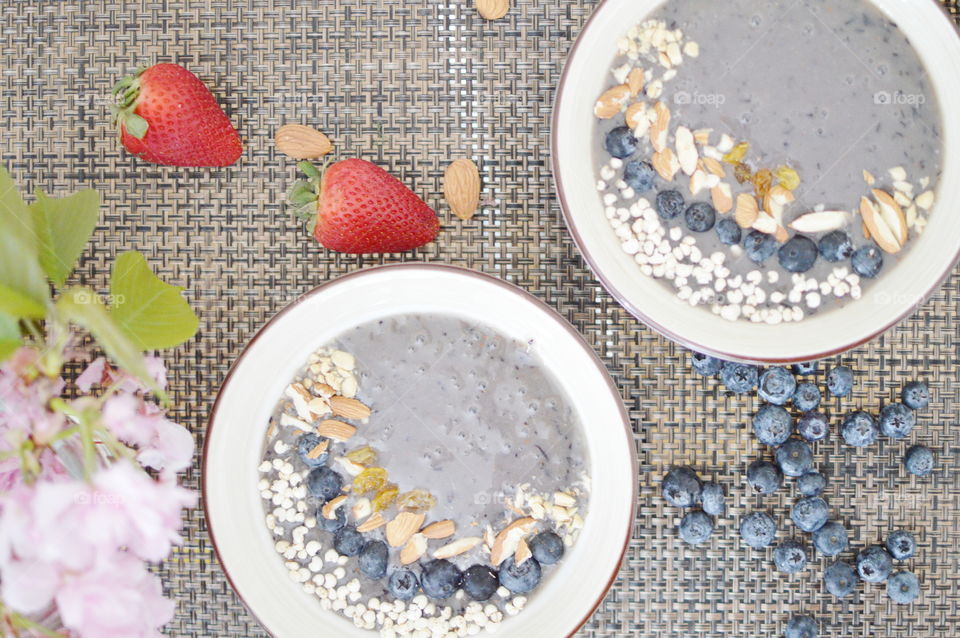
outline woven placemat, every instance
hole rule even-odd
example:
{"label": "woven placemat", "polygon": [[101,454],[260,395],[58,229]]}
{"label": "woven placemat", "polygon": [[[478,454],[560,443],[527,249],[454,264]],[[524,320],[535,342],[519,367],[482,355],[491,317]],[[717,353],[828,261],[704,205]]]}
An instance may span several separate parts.
{"label": "woven placemat", "polygon": [[[792,578],[773,571],[769,553],[746,551],[737,536],[735,519],[758,501],[745,490],[743,469],[762,452],[745,425],[756,406],[689,372],[684,351],[635,321],[604,292],[585,267],[563,226],[549,171],[549,111],[565,54],[595,3],[518,1],[506,18],[492,23],[480,20],[469,3],[376,1],[101,0],[86,2],[5,2],[0,5],[0,100],[3,162],[30,186],[62,194],[88,185],[101,191],[106,213],[79,276],[104,288],[109,263],[118,251],[139,248],[166,279],[184,285],[203,322],[199,337],[170,355],[177,419],[191,426],[199,443],[218,385],[245,343],[270,316],[316,284],[363,266],[403,259],[441,261],[475,268],[516,283],[553,305],[588,338],[615,377],[634,421],[642,471],[636,531],[618,582],[582,631],[582,636],[778,636],[789,613],[814,613],[829,636],[956,637],[960,632],[960,472],[954,473],[960,440],[959,322],[957,274],[907,322],[875,342],[841,358],[860,370],[854,402],[874,412],[907,381],[919,376],[931,381],[935,397],[912,438],[939,451],[939,470],[929,479],[906,478],[899,462],[906,445],[884,442],[860,453],[833,441],[817,447],[818,459],[831,478],[826,496],[859,545],[878,542],[892,528],[903,527],[917,534],[921,551],[910,564],[922,580],[923,596],[913,606],[894,606],[879,585],[866,587],[839,603],[821,590],[822,559]],[[390,169],[441,211],[441,175],[449,159],[468,155],[480,165],[487,195],[498,201],[469,223],[445,217],[440,240],[414,255],[358,258],[324,252],[309,240],[280,203],[294,173],[293,162],[275,153],[271,137],[279,124],[309,123],[330,134],[341,157],[360,156]],[[109,122],[109,91],[116,79],[143,62],[183,63],[213,87],[247,142],[240,164],[224,170],[172,169],[147,165],[119,152]],[[263,631],[232,594],[214,557],[201,511],[196,508],[185,519],[186,543],[160,568],[169,592],[179,603],[168,633],[178,636],[262,636]],[[727,486],[732,508],[705,549],[688,548],[676,538],[677,511],[665,506],[656,489],[666,465],[687,462]],[[762,502],[785,523],[791,489]],[[186,481],[196,489],[200,470],[194,466]]]}

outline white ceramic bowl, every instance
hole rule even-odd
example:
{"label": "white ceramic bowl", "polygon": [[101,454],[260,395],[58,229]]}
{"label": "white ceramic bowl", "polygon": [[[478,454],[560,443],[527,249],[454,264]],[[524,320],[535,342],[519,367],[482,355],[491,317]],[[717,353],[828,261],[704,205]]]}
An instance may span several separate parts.
{"label": "white ceramic bowl", "polygon": [[357,628],[337,613],[323,610],[316,597],[307,594],[290,579],[266,528],[257,482],[265,431],[277,399],[310,353],[353,326],[381,317],[411,312],[452,314],[483,322],[503,333],[532,345],[567,393],[583,422],[592,472],[592,493],[584,528],[578,542],[521,614],[504,622],[497,636],[568,636],[588,619],[614,580],[629,539],[637,493],[636,453],[629,420],[617,391],[600,360],[570,325],[543,303],[517,288],[487,275],[449,266],[408,264],[374,268],[353,273],[316,288],[273,318],[252,340],[226,378],[212,412],[204,448],[203,493],[211,537],[223,569],[240,598],[273,636],[284,638],[327,636],[368,638],[372,633]]}
{"label": "white ceramic bowl", "polygon": [[812,360],[841,352],[874,338],[912,313],[949,275],[960,254],[960,224],[953,209],[960,200],[960,121],[953,114],[960,112],[960,39],[953,23],[936,0],[873,0],[874,4],[903,30],[925,64],[943,111],[943,174],[938,187],[937,203],[922,234],[897,266],[888,270],[857,302],[806,318],[802,322],[774,325],[727,321],[701,308],[681,303],[663,283],[643,275],[631,257],[624,253],[604,216],[591,159],[595,150],[593,107],[596,99],[610,84],[609,67],[616,53],[616,43],[631,25],[638,23],[663,0],[605,0],[597,9],[572,48],[557,93],[552,126],[552,151],[553,171],[562,208],[569,230],[589,265],[608,291],[632,314],[667,337],[689,347],[729,359],[775,362]]}

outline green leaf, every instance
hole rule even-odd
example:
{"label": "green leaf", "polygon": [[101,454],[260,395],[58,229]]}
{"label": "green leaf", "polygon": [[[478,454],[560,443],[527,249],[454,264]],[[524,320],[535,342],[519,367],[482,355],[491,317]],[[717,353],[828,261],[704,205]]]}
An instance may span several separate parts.
{"label": "green leaf", "polygon": [[21,335],[17,319],[14,317],[6,314],[0,313],[0,362],[5,361],[21,344]]}
{"label": "green leaf", "polygon": [[14,233],[0,232],[0,310],[18,317],[43,318],[46,313],[46,305],[49,299],[49,287],[34,251],[25,244],[23,240]]}
{"label": "green leaf", "polygon": [[4,167],[0,165],[0,234],[7,235],[16,235],[28,251],[36,251],[37,238],[30,213],[20,194],[16,183]]}
{"label": "green leaf", "polygon": [[0,312],[6,313],[14,317],[18,317],[38,319],[46,316],[46,308],[29,297],[13,288],[0,283]]}
{"label": "green leaf", "polygon": [[138,139],[142,139],[145,136],[148,129],[148,122],[141,116],[131,112],[129,112],[122,117],[125,131],[130,135]]}
{"label": "green leaf", "polygon": [[87,189],[61,199],[51,198],[38,189],[37,201],[29,206],[40,243],[39,248],[40,263],[49,278],[59,287],[66,281],[89,240],[99,220],[100,200],[99,195],[95,190]]}
{"label": "green leaf", "polygon": [[153,273],[142,254],[131,250],[119,256],[115,262],[111,278],[112,315],[121,329],[143,350],[149,350],[173,347],[191,338],[196,334],[199,322],[197,317],[181,294],[183,288],[166,284]]}

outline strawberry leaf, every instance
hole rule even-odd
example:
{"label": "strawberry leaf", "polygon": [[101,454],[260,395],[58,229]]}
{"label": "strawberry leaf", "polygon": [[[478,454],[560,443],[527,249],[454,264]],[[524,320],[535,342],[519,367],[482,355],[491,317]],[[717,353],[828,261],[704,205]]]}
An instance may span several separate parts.
{"label": "strawberry leaf", "polygon": [[135,113],[129,112],[121,115],[121,118],[126,132],[130,135],[138,139],[142,139],[145,136],[148,129],[148,124],[145,119]]}
{"label": "strawberry leaf", "polygon": [[39,241],[39,259],[42,267],[54,285],[62,286],[73,270],[97,224],[99,217],[100,202],[99,195],[95,190],[87,189],[61,199],[51,198],[38,189],[37,201],[29,206]]}
{"label": "strawberry leaf", "polygon": [[318,169],[309,161],[304,160],[298,163],[297,165],[300,171],[304,173],[308,177],[312,179],[317,179],[320,177],[320,173]]}

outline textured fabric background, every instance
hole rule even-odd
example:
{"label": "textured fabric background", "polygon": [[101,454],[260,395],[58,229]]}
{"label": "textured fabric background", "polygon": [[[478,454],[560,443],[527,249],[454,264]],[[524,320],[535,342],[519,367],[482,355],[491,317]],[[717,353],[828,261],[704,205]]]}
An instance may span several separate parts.
{"label": "textured fabric background", "polygon": [[[840,603],[821,590],[822,560],[792,578],[772,571],[770,552],[745,551],[736,534],[736,519],[758,500],[744,489],[743,471],[762,452],[745,426],[756,404],[729,396],[713,382],[689,374],[685,352],[633,320],[599,287],[568,239],[554,195],[548,161],[549,111],[565,53],[595,4],[588,0],[557,2],[518,0],[506,18],[492,23],[480,20],[469,3],[380,0],[297,1],[181,0],[26,2],[0,2],[0,120],[2,161],[27,184],[63,194],[87,185],[101,190],[105,215],[78,277],[104,288],[108,265],[119,250],[139,248],[166,279],[184,285],[203,322],[199,337],[170,355],[177,418],[190,425],[201,444],[208,410],[228,367],[254,332],[275,312],[320,282],[367,265],[409,259],[449,262],[481,270],[514,282],[556,307],[594,345],[618,383],[634,421],[642,471],[636,534],[615,587],[582,631],[582,636],[779,636],[787,615],[801,610],[818,616],[827,636],[955,637],[960,634],[960,475],[955,471],[959,442],[957,275],[902,327],[842,358],[860,371],[854,403],[874,412],[908,380],[921,376],[933,384],[935,399],[912,437],[939,451],[939,470],[929,479],[906,478],[899,462],[907,444],[881,443],[861,453],[832,441],[818,447],[817,456],[832,479],[826,495],[858,546],[879,541],[890,528],[905,527],[920,539],[919,556],[910,563],[922,580],[923,597],[912,606],[894,606],[880,586],[867,586]],[[281,204],[295,164],[273,150],[273,131],[288,121],[311,124],[331,135],[338,155],[368,158],[400,176],[445,216],[439,241],[413,255],[360,258],[326,253],[309,240]],[[175,169],[148,165],[119,152],[109,122],[109,88],[138,65],[163,61],[183,63],[210,85],[241,131],[248,147],[239,164],[224,170]],[[231,592],[213,555],[200,509],[185,519],[186,544],[160,569],[179,609],[168,631],[175,636],[260,636],[264,633]],[[687,548],[676,538],[677,511],[667,508],[655,489],[666,465],[689,462],[728,487],[731,511],[705,549]],[[470,223],[452,219],[441,202],[441,177],[449,159],[471,156],[480,166],[490,204]],[[762,504],[777,514],[784,531],[793,489],[785,489]],[[197,487],[199,462],[186,481]]]}

